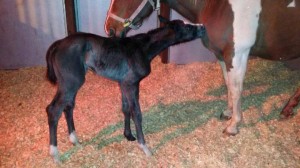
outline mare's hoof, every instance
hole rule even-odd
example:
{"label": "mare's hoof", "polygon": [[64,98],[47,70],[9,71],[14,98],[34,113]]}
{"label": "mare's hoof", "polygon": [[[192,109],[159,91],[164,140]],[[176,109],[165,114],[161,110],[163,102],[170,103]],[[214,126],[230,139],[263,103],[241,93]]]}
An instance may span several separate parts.
{"label": "mare's hoof", "polygon": [[286,108],[284,109],[283,110],[280,115],[279,118],[281,120],[285,120],[290,118],[293,117],[294,114],[292,109],[287,108],[286,110]]}
{"label": "mare's hoof", "polygon": [[231,132],[226,129],[223,130],[223,135],[226,137],[234,136],[238,134],[238,131]]}
{"label": "mare's hoof", "polygon": [[132,134],[126,135],[124,133],[124,135],[128,141],[135,141],[136,139]]}
{"label": "mare's hoof", "polygon": [[231,119],[231,116],[227,116],[222,113],[220,116],[220,120],[225,121],[227,121]]}

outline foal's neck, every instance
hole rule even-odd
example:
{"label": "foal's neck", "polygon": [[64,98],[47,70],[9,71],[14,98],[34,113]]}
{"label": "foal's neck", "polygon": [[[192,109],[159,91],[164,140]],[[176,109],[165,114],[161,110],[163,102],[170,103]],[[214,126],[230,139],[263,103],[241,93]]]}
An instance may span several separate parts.
{"label": "foal's neck", "polygon": [[146,48],[146,51],[148,59],[151,60],[161,52],[165,49],[180,42],[181,41],[176,40],[176,36],[173,30],[164,28],[160,28],[149,32],[147,34],[150,39],[149,38],[149,43]]}

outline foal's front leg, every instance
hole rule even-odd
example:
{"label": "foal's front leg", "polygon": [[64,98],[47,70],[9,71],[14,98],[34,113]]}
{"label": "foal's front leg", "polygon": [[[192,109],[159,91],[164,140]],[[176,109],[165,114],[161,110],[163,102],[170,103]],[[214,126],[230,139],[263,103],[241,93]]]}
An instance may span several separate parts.
{"label": "foal's front leg", "polygon": [[[142,116],[140,107],[139,102],[139,82],[138,82],[134,84],[120,84],[122,93],[128,101],[128,106],[133,120],[136,128],[137,135],[137,139],[140,147],[144,152],[147,156],[148,156],[152,155],[150,151],[146,145],[142,128]],[[128,118],[126,121],[126,117],[128,117],[129,116],[125,116],[125,127],[124,133],[129,132],[128,136],[129,135],[130,137],[131,132],[129,123]]]}

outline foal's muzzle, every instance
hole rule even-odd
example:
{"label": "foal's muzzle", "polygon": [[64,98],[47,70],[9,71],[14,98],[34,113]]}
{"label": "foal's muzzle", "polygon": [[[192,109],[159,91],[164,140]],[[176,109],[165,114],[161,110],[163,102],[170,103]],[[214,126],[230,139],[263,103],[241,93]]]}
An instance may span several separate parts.
{"label": "foal's muzzle", "polygon": [[202,24],[200,24],[197,29],[197,33],[198,31],[197,35],[202,38],[205,34],[206,33],[206,29],[204,25]]}

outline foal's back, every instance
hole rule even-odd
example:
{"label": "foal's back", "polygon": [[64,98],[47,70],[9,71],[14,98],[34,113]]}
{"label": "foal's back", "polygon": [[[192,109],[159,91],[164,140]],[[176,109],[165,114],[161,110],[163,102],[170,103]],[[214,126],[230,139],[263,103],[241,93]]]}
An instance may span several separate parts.
{"label": "foal's back", "polygon": [[142,66],[145,67],[145,62],[143,55],[146,55],[143,51],[143,47],[145,44],[142,40],[142,36],[125,38],[108,38],[99,36],[94,34],[84,33],[78,33],[67,37],[60,42],[57,48],[57,52],[55,56],[56,63],[58,63],[58,67],[59,71],[66,71],[67,68],[69,72],[70,71],[75,72],[80,76],[85,76],[88,69],[90,69],[99,75],[103,76],[116,81],[122,81],[127,74],[133,71],[138,71],[138,67]]}

